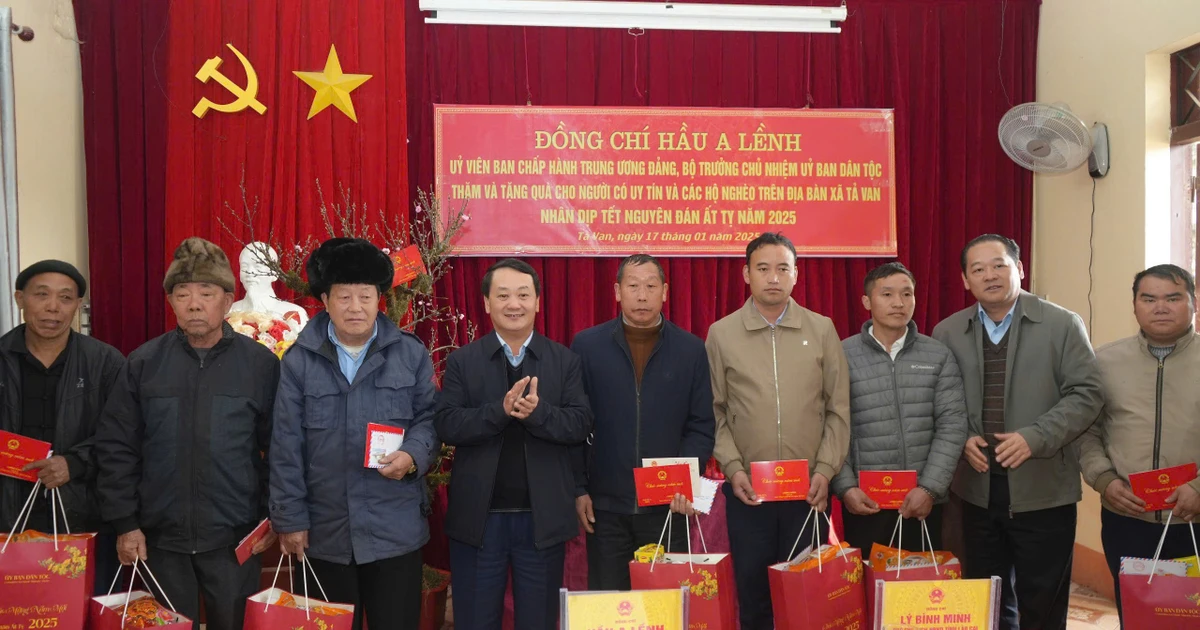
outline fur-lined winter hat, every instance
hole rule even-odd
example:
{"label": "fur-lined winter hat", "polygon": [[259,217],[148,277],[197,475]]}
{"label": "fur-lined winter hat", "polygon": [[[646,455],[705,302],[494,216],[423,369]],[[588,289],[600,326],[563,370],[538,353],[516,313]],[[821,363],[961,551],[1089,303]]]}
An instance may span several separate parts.
{"label": "fur-lined winter hat", "polygon": [[376,286],[381,295],[391,289],[394,276],[394,267],[390,258],[377,247],[366,240],[353,238],[333,238],[322,243],[310,256],[306,264],[310,292],[313,297],[320,299],[322,294],[327,294],[334,284],[363,284]]}
{"label": "fur-lined winter hat", "polygon": [[235,289],[235,283],[229,260],[224,251],[218,245],[198,237],[189,237],[182,242],[174,252],[174,260],[170,265],[163,282],[164,290],[170,294],[176,285],[190,282],[215,284],[231,294]]}

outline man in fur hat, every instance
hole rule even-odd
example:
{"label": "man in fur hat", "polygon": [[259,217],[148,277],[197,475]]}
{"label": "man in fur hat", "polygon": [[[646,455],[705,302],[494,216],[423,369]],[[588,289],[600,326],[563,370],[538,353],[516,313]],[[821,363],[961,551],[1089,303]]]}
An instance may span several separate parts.
{"label": "man in fur hat", "polygon": [[[103,518],[116,528],[121,563],[145,562],[179,613],[198,621],[200,593],[204,596],[207,625],[210,630],[237,630],[242,627],[246,598],[257,591],[262,560],[257,556],[239,566],[235,546],[266,516],[267,468],[263,455],[269,444],[272,411],[279,374],[279,361],[262,344],[235,332],[223,320],[233,301],[234,279],[226,254],[214,244],[195,236],[181,242],[162,284],[178,322],[177,328],[148,342],[132,352],[110,396],[97,431],[95,450],[99,467],[98,490]],[[270,535],[253,550],[257,554],[275,542]]]}
{"label": "man in fur hat", "polygon": [[[431,359],[422,341],[399,328],[378,310],[381,295],[391,289],[394,272],[390,258],[366,240],[336,237],[323,243],[310,257],[306,265],[311,294],[321,300],[327,309],[313,317],[284,357],[272,434],[270,511],[273,528],[279,532],[282,552],[306,557],[329,600],[355,604],[353,627],[360,630],[365,616],[371,630],[417,629],[420,622],[422,567],[421,549],[429,539],[427,518],[429,507],[424,476],[434,464],[440,447],[432,422],[437,395]],[[370,423],[404,431],[398,450],[383,449],[367,462]],[[321,593],[316,582],[309,579],[308,594]]]}

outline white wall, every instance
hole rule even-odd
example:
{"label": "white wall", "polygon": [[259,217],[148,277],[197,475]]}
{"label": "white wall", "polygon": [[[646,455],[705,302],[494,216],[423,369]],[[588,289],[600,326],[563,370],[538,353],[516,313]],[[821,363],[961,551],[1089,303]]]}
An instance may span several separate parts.
{"label": "white wall", "polygon": [[[1088,264],[1092,182],[1085,169],[1061,176],[1036,176],[1034,212],[1033,290],[1093,321],[1093,343],[1099,345],[1137,332],[1132,313],[1132,277],[1147,266],[1170,261],[1170,173],[1167,147],[1170,103],[1169,53],[1200,41],[1200,0],[1044,0],[1041,11],[1038,48],[1037,91],[1039,102],[1064,102],[1089,125],[1096,120],[1108,124],[1112,150],[1111,173],[1096,184],[1095,251],[1091,309],[1088,303]],[[1080,509],[1078,543],[1100,550],[1098,494],[1088,489]]]}
{"label": "white wall", "polygon": [[75,264],[87,276],[87,241],[83,107],[79,47],[76,39],[74,15],[70,0],[5,0],[3,4],[12,7],[13,23],[34,28],[35,38],[30,43],[12,37],[15,83],[17,131],[19,228],[19,257],[21,267],[45,258],[56,258]]}

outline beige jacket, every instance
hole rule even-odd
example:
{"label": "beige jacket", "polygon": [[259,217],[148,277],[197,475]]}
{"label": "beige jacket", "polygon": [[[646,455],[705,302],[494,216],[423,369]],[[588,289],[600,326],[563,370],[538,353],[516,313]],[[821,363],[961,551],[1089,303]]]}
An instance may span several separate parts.
{"label": "beige jacket", "polygon": [[712,380],[716,429],[714,455],[727,478],[748,469],[752,461],[808,459],[811,473],[820,473],[831,481],[844,462],[849,446],[849,389],[848,366],[837,331],[830,319],[812,312],[790,299],[782,321],[775,328],[767,324],[750,299],[737,311],[711,325],[706,342]]}
{"label": "beige jacket", "polygon": [[[1177,342],[1175,350],[1161,362],[1149,352],[1147,340],[1140,334],[1113,342],[1098,349],[1096,353],[1104,385],[1104,407],[1097,421],[1077,442],[1081,466],[1085,481],[1102,494],[1109,483],[1118,478],[1126,480],[1131,473],[1200,462],[1200,348],[1194,328],[1189,328],[1188,333]],[[1140,518],[1149,522],[1161,521],[1160,513],[1150,512]],[[1200,478],[1189,485],[1200,492]]]}

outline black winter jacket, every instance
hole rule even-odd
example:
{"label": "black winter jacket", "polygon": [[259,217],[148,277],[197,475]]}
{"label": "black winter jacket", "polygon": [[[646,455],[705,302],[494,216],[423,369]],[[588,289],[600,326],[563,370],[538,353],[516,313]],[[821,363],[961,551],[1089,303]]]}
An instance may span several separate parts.
{"label": "black winter jacket", "polygon": [[[53,452],[66,458],[72,479],[60,489],[69,524],[73,531],[96,531],[102,526],[95,494],[96,469],[93,447],[96,428],[110,392],[125,361],[123,355],[115,348],[91,337],[72,332],[56,398],[57,412]],[[25,327],[23,323],[0,338],[0,402],[3,406],[0,415],[0,429],[20,434],[22,406],[21,361],[26,360]],[[11,531],[13,523],[33,486],[28,482],[0,476],[0,530]]]}
{"label": "black winter jacket", "polygon": [[179,329],[151,340],[132,352],[105,409],[96,437],[95,453],[99,466],[98,490],[103,518],[120,534],[141,528],[149,546],[180,553],[202,553],[235,544],[266,516],[267,470],[265,455],[269,444],[273,405],[280,372],[279,360],[266,348],[250,338],[237,334],[225,323],[223,337],[201,360]]}

